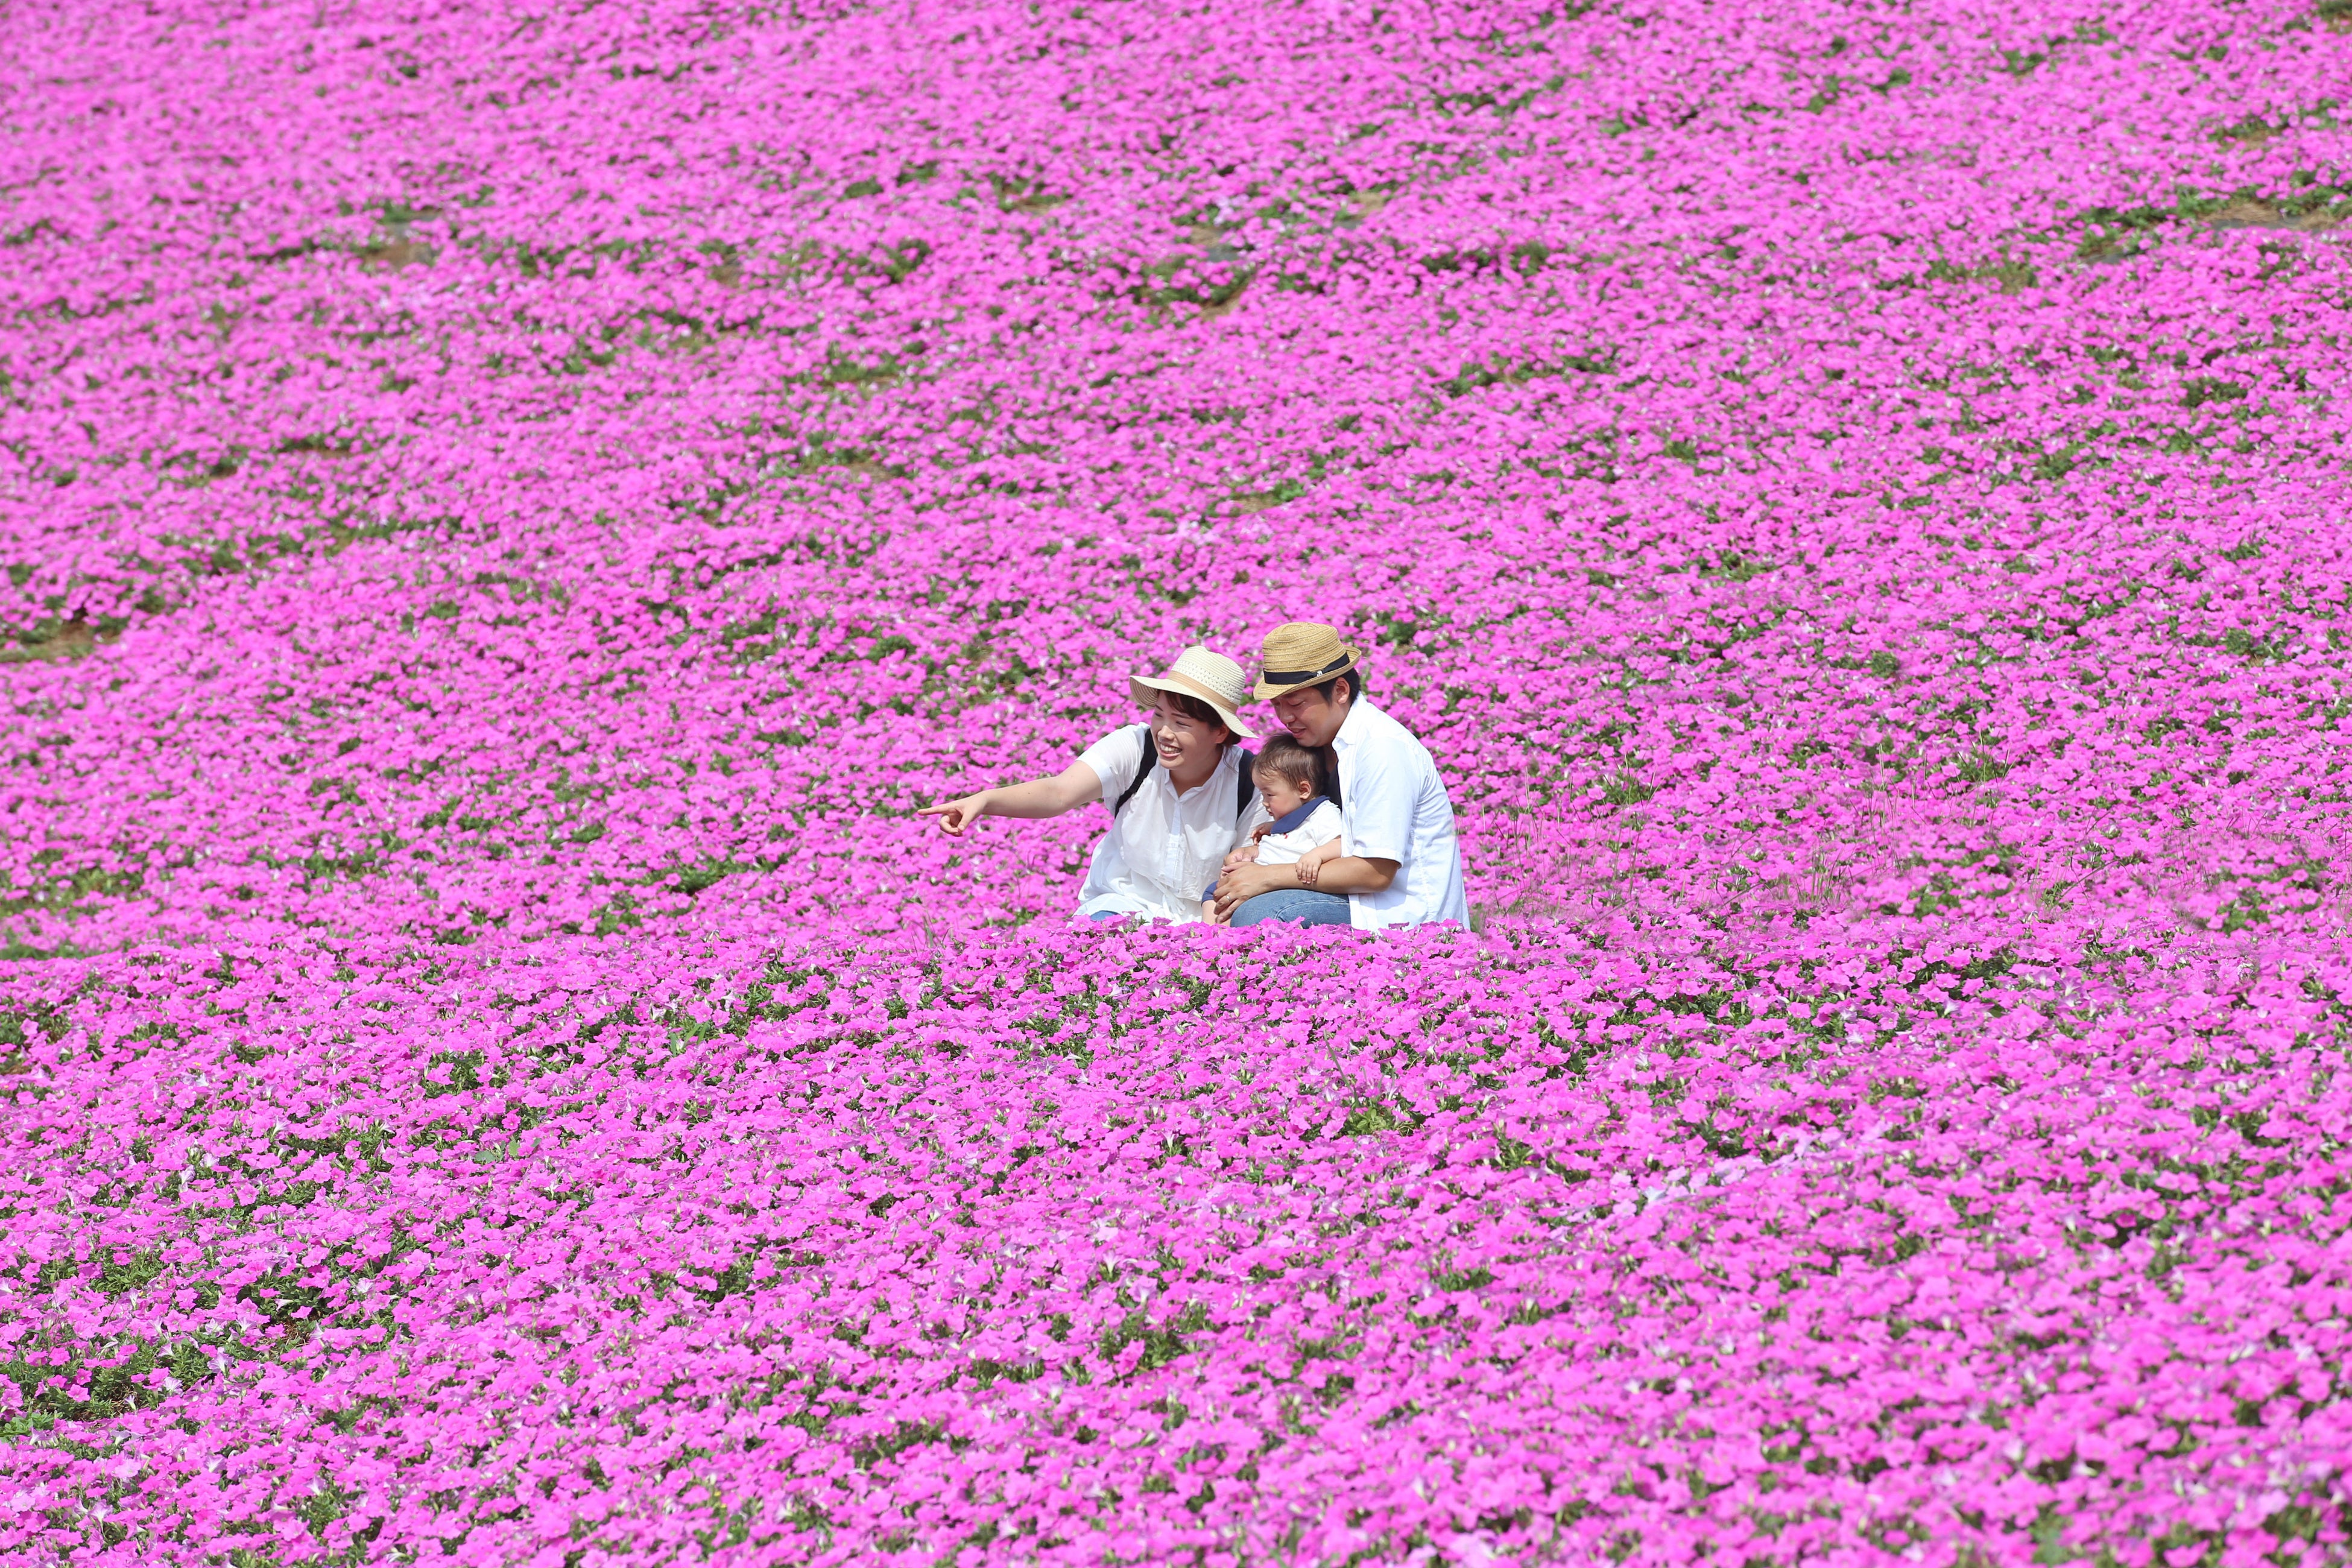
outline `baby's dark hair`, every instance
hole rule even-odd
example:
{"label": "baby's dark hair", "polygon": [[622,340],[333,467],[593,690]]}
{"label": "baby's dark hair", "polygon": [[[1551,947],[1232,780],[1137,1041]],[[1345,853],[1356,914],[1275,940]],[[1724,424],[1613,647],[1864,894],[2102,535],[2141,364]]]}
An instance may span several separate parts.
{"label": "baby's dark hair", "polygon": [[1324,784],[1322,761],[1318,752],[1303,745],[1288,734],[1276,734],[1266,740],[1253,760],[1253,769],[1267,772],[1305,788],[1309,795],[1328,794]]}

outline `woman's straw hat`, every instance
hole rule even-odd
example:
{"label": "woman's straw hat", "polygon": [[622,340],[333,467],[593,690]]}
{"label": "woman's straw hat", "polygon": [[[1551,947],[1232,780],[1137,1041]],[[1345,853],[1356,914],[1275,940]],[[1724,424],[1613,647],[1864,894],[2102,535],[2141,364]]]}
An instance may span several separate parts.
{"label": "woman's straw hat", "polygon": [[1236,710],[1246,696],[1244,672],[1234,661],[1198,645],[1185,649],[1164,674],[1157,678],[1131,677],[1130,692],[1138,703],[1151,706],[1153,691],[1179,693],[1198,699],[1213,707],[1226,728],[1241,739],[1254,738],[1254,732],[1238,718]]}
{"label": "woman's straw hat", "polygon": [[1291,623],[1278,626],[1266,635],[1262,647],[1261,673],[1254,693],[1258,700],[1271,700],[1301,689],[1319,684],[1358,667],[1362,658],[1361,651],[1343,643],[1334,626],[1314,623]]}

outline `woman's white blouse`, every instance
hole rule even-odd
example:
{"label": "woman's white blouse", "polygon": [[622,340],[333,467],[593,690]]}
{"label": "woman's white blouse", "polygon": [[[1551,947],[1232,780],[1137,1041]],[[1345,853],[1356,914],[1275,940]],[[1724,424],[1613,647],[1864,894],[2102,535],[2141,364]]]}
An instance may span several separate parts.
{"label": "woman's white blouse", "polygon": [[[1230,745],[1205,783],[1179,796],[1165,768],[1156,764],[1097,847],[1080,894],[1079,917],[1106,912],[1137,914],[1180,922],[1199,921],[1202,889],[1215,881],[1225,856],[1268,816],[1255,793],[1237,820],[1235,809],[1240,776],[1249,753]],[[1104,807],[1116,801],[1136,776],[1150,728],[1141,724],[1121,728],[1091,747],[1080,757],[1100,779]]]}

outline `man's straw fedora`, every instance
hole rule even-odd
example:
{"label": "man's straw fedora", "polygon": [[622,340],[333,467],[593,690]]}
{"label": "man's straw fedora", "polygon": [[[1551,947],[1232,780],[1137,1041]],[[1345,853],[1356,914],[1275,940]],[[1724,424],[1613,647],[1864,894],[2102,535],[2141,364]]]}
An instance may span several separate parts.
{"label": "man's straw fedora", "polygon": [[1342,642],[1335,627],[1318,623],[1288,623],[1267,633],[1261,650],[1261,672],[1254,693],[1258,700],[1272,700],[1293,691],[1320,684],[1360,666],[1362,652]]}
{"label": "man's straw fedora", "polygon": [[1150,707],[1154,691],[1178,693],[1196,698],[1211,706],[1232,734],[1244,739],[1254,738],[1254,732],[1238,718],[1236,710],[1245,699],[1246,686],[1244,672],[1234,661],[1198,645],[1185,649],[1163,675],[1156,678],[1131,677],[1129,692],[1139,703]]}

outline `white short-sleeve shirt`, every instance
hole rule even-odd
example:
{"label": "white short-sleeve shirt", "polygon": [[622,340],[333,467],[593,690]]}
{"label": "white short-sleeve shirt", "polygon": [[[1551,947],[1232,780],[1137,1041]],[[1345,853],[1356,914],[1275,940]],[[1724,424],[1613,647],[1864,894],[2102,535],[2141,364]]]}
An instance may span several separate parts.
{"label": "white short-sleeve shirt", "polygon": [[[1155,764],[1095,849],[1077,910],[1082,918],[1104,912],[1137,914],[1180,922],[1200,921],[1202,888],[1215,882],[1224,857],[1268,817],[1253,787],[1247,807],[1236,815],[1242,773],[1249,754],[1231,745],[1205,782],[1180,797],[1166,769]],[[1139,724],[1117,730],[1081,755],[1100,781],[1106,809],[1123,794],[1141,765],[1150,726]]]}
{"label": "white short-sleeve shirt", "polygon": [[1351,925],[1372,930],[1449,921],[1468,925],[1465,889],[1453,807],[1427,748],[1395,721],[1359,696],[1335,739],[1348,851],[1353,857],[1395,860],[1400,868],[1387,889],[1350,894]]}

